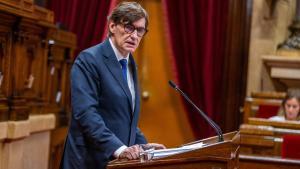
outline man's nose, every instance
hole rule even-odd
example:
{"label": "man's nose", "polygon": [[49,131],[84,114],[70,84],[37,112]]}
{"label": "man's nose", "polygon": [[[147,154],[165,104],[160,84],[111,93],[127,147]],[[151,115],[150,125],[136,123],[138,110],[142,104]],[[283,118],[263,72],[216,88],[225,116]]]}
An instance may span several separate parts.
{"label": "man's nose", "polygon": [[132,33],[131,36],[135,38],[138,38],[137,32],[136,28]]}

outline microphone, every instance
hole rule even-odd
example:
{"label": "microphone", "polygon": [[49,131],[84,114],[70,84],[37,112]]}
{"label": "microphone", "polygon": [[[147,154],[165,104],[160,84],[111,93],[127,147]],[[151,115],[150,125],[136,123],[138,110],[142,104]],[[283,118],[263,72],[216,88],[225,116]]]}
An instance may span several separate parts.
{"label": "microphone", "polygon": [[218,136],[218,141],[220,142],[224,141],[224,137],[223,136],[222,131],[218,125],[211,119],[200,109],[196,106],[182,90],[176,85],[173,81],[169,80],[169,85],[176,90],[191,104],[197,111],[209,124],[216,132]]}

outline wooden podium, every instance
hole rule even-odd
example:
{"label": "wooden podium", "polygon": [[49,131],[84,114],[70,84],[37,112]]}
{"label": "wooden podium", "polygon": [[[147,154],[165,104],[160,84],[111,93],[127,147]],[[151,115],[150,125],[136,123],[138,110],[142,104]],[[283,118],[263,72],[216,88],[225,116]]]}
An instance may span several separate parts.
{"label": "wooden podium", "polygon": [[187,144],[188,145],[200,142],[204,142],[204,146],[202,148],[196,149],[190,151],[169,156],[161,158],[154,159],[144,162],[140,162],[140,160],[124,161],[116,160],[112,161],[108,164],[107,169],[120,169],[118,168],[127,169],[133,169],[137,168],[150,169],[154,169],[158,168],[163,169],[193,169],[201,167],[201,169],[231,169],[238,168],[238,163],[239,147],[240,137],[238,132],[232,132],[224,135],[224,142],[218,142],[218,137],[213,137],[201,140]]}

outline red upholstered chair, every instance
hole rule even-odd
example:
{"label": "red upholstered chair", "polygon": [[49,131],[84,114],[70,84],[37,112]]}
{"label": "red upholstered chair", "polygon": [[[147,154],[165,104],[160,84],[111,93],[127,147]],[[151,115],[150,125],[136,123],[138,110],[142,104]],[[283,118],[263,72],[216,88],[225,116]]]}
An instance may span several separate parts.
{"label": "red upholstered chair", "polygon": [[269,118],[273,116],[276,116],[279,110],[280,106],[278,105],[259,105],[257,112],[255,116],[255,117],[260,118]]}
{"label": "red upholstered chair", "polygon": [[282,150],[281,152],[282,158],[289,158],[300,159],[300,135],[284,135],[283,137]]}

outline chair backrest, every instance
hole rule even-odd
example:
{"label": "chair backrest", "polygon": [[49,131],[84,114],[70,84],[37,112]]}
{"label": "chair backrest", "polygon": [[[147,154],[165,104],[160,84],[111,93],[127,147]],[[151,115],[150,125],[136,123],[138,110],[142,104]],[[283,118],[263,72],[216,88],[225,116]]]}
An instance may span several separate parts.
{"label": "chair backrest", "polygon": [[281,154],[282,158],[287,158],[300,159],[300,135],[285,135],[284,134],[283,139]]}
{"label": "chair backrest", "polygon": [[277,115],[280,108],[280,105],[258,105],[258,109],[256,115],[255,113],[255,117],[260,118],[269,118],[273,116],[276,116]]}
{"label": "chair backrest", "polygon": [[248,122],[248,118],[253,117],[264,118],[268,118],[277,115],[277,114],[282,102],[282,99],[261,98],[259,98],[247,97],[245,100],[244,105],[244,112],[243,117],[244,123],[246,123]]}

